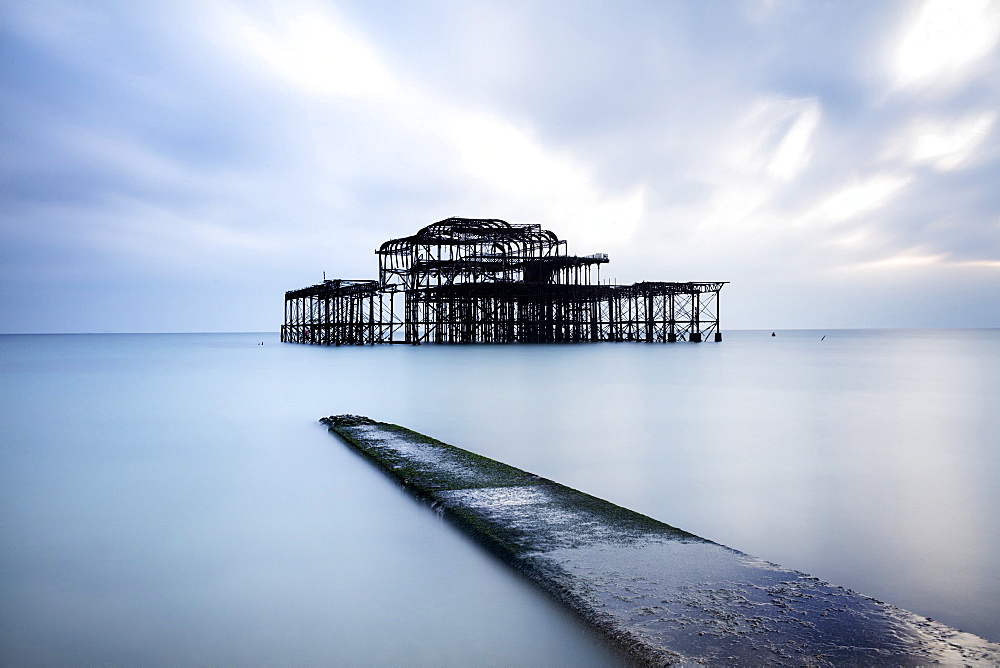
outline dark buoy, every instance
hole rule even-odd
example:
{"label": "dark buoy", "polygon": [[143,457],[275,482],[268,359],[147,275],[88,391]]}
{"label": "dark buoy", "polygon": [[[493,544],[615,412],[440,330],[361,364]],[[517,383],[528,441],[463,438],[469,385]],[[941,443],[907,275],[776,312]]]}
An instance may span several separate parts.
{"label": "dark buoy", "polygon": [[771,336],[774,337],[776,336],[775,332],[772,332]]}

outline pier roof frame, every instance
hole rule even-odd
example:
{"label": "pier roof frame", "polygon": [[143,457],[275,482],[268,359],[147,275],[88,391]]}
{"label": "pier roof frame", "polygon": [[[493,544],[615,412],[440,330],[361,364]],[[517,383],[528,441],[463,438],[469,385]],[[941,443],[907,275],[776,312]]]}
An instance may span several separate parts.
{"label": "pier roof frame", "polygon": [[515,224],[499,219],[474,219],[451,217],[426,226],[413,235],[386,241],[375,252],[379,255],[389,255],[407,251],[417,246],[468,246],[480,244],[508,243],[557,248],[567,243],[549,230],[543,229],[539,224]]}

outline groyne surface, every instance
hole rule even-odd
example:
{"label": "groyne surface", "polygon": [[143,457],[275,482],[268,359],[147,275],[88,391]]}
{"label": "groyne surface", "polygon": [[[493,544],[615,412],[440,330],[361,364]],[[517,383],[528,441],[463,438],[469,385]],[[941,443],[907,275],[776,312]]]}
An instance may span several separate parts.
{"label": "groyne surface", "polygon": [[707,540],[648,517],[505,464],[444,443],[402,427],[358,416],[338,415],[320,421],[403,486],[580,615],[632,660],[648,665],[731,664],[791,666],[816,665],[1000,665],[1000,645],[796,571],[790,570]]}

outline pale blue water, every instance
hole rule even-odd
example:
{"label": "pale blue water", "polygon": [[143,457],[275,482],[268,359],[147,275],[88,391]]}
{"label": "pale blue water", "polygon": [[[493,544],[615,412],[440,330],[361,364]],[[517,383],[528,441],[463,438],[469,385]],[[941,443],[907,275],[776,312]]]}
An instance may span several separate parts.
{"label": "pale blue water", "polygon": [[727,332],[724,344],[623,344],[330,348],[279,344],[274,334],[2,336],[0,344],[0,664],[603,665],[615,661],[574,619],[398,489],[314,422],[321,415],[350,412],[404,425],[630,507],[711,539],[1000,641],[1000,330],[834,331]]}

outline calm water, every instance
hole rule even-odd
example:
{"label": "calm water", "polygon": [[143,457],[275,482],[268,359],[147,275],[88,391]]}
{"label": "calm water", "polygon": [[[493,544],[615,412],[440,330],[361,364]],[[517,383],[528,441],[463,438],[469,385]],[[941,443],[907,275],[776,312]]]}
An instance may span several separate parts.
{"label": "calm water", "polygon": [[712,539],[1000,642],[1000,330],[916,331],[726,332],[726,343],[324,348],[279,344],[273,334],[0,336],[0,664],[129,664],[605,665],[616,661],[574,619],[400,491],[316,424],[318,416],[348,412],[396,422],[619,503]]}

